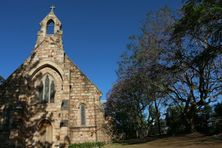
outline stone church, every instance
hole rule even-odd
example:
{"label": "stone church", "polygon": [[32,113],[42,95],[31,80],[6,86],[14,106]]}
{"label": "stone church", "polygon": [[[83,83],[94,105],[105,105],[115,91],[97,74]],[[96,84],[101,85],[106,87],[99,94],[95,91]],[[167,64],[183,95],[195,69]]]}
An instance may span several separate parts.
{"label": "stone church", "polygon": [[13,73],[9,77],[6,81],[0,88],[0,143],[1,147],[65,147],[72,143],[93,142],[106,142],[110,140],[105,127],[105,122],[102,104],[100,102],[101,93],[97,87],[93,84],[67,56],[63,48],[62,37],[63,33],[62,29],[62,25],[60,21],[54,13],[54,8],[52,7],[50,13],[40,22],[40,29],[37,35],[37,40],[33,50],[29,58]]}

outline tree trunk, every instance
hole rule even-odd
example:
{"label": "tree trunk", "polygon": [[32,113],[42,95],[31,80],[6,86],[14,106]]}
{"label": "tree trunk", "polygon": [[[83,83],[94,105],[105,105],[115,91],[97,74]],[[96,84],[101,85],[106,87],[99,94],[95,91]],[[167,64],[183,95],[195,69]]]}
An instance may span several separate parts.
{"label": "tree trunk", "polygon": [[157,123],[159,135],[161,135],[161,131],[160,118],[159,110],[158,107],[156,99],[154,102],[155,102],[155,106],[156,114]]}
{"label": "tree trunk", "polygon": [[186,114],[184,116],[184,120],[187,134],[188,133],[191,133],[195,131],[195,127],[194,118],[193,116],[188,116],[190,115]]}

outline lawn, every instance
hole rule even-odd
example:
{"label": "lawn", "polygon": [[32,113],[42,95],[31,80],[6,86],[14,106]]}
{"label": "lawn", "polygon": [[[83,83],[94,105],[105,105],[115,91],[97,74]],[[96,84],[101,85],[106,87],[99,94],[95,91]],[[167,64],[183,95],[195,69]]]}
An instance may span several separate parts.
{"label": "lawn", "polygon": [[184,136],[172,137],[168,137],[157,139],[149,138],[144,141],[140,141],[140,144],[134,140],[128,141],[121,144],[110,144],[105,146],[105,148],[162,148],[160,147],[167,148],[209,148],[222,148],[222,136],[205,136],[200,134],[194,133],[196,134],[192,134]]}

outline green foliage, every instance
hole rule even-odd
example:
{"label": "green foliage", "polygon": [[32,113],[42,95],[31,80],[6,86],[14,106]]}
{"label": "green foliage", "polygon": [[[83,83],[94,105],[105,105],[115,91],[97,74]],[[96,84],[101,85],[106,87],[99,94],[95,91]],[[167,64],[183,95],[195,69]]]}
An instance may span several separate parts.
{"label": "green foliage", "polygon": [[205,105],[197,114],[197,115],[195,119],[195,123],[197,131],[203,133],[210,133],[210,126],[209,126],[211,118],[212,118],[213,114],[212,107],[209,105]]}
{"label": "green foliage", "polygon": [[174,36],[178,39],[182,38],[188,34],[196,36],[199,36],[202,40],[202,36],[209,39],[210,39],[209,42],[218,44],[221,37],[221,22],[220,20],[222,12],[222,5],[221,1],[201,0],[187,0],[185,4],[182,9],[183,15],[181,19],[176,23],[174,32]]}
{"label": "green foliage", "polygon": [[186,127],[184,123],[184,119],[182,117],[182,113],[181,108],[180,108],[177,106],[171,106],[167,108],[166,118],[166,122],[168,129],[168,134],[174,135],[177,134],[185,133],[186,131]]}
{"label": "green foliage", "polygon": [[215,120],[216,120],[215,124],[216,126],[215,133],[220,133],[222,130],[222,103],[218,103],[215,107],[214,111],[215,113]]}
{"label": "green foliage", "polygon": [[86,142],[86,143],[72,144],[68,147],[70,148],[101,148],[106,144],[102,142]]}
{"label": "green foliage", "polygon": [[141,83],[141,79],[135,77],[129,80],[119,82],[119,83],[114,86],[108,97],[108,100],[106,104],[106,115],[112,118],[112,120],[111,125],[113,130],[113,134],[114,134],[120,138],[135,138],[136,136],[136,131],[141,129],[144,128],[145,124],[144,116],[143,112],[146,106],[146,99],[142,92],[143,91]]}
{"label": "green foliage", "polygon": [[222,120],[222,103],[218,103],[218,105],[217,103],[214,110],[215,112],[215,114],[217,118],[221,118]]}

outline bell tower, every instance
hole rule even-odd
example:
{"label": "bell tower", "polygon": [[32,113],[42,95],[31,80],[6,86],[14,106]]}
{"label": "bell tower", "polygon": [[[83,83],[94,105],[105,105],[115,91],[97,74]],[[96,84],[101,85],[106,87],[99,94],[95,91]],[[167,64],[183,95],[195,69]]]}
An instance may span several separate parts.
{"label": "bell tower", "polygon": [[57,42],[58,43],[62,46],[62,36],[63,32],[62,29],[62,25],[60,21],[57,17],[54,12],[55,6],[50,6],[51,10],[47,16],[40,22],[40,30],[38,31],[36,44],[35,47],[36,47],[40,44],[45,40],[49,39],[50,38]]}

